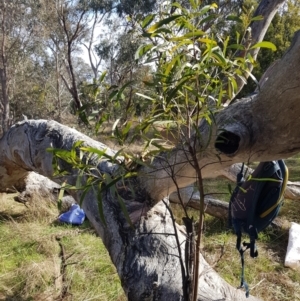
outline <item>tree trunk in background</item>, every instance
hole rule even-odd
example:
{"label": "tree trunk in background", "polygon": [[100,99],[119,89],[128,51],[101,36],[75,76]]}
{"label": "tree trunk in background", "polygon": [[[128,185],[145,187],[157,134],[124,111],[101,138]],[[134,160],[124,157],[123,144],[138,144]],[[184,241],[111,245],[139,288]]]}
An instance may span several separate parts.
{"label": "tree trunk in background", "polygon": [[[253,16],[254,17],[262,16],[263,18],[260,22],[252,21],[248,30],[245,38],[242,42],[245,46],[248,51],[250,46],[263,41],[265,35],[273,19],[279,8],[286,0],[276,0],[274,1],[261,1],[258,7]],[[238,88],[236,94],[240,92],[245,84],[240,77],[236,77]],[[254,60],[256,59],[260,48],[255,48],[249,51]],[[237,57],[241,56],[244,57],[249,52],[245,51],[240,51],[237,53]],[[252,72],[254,66],[248,63],[249,71]]]}
{"label": "tree trunk in background", "polygon": [[0,68],[0,74],[1,88],[2,94],[1,107],[2,115],[2,132],[6,132],[10,125],[10,114],[9,116],[10,111],[9,100],[7,83],[7,79],[6,66],[3,67],[5,68]]}
{"label": "tree trunk in background", "polygon": [[7,31],[7,27],[6,23],[8,22],[7,20],[6,7],[7,3],[5,1],[2,3],[1,22],[1,29],[2,33],[1,46],[0,59],[1,57],[0,72],[1,89],[2,95],[1,103],[2,119],[2,132],[6,132],[9,126],[9,102],[8,89],[7,60],[6,53],[7,35],[6,37]]}

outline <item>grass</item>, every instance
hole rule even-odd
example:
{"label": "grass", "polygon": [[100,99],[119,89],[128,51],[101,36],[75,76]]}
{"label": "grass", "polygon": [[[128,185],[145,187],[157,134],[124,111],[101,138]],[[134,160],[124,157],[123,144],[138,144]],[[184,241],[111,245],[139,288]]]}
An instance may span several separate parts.
{"label": "grass", "polygon": [[[245,259],[246,265],[245,276],[250,288],[250,293],[266,301],[300,300],[300,272],[284,267],[284,261],[288,243],[289,229],[285,228],[277,230],[270,227],[259,234],[259,238],[257,242],[259,253],[258,258],[254,259],[250,257],[249,252],[245,253]],[[206,215],[205,225],[203,255],[206,259],[224,279],[234,286],[239,287],[241,267],[239,254],[235,247],[236,241],[236,237],[231,231],[226,230],[227,222]],[[228,181],[220,179],[206,181],[205,186],[206,192],[217,192],[216,197],[225,201],[229,201],[228,187]],[[298,201],[287,200],[286,199],[279,216],[291,222],[300,223],[300,208]],[[299,155],[285,161],[289,168],[290,174],[289,180],[297,182],[300,178],[300,157]]]}
{"label": "grass", "polygon": [[[1,247],[0,260],[0,300],[21,301],[62,300],[85,301],[92,300],[115,301],[122,301],[126,300],[116,271],[103,244],[87,222],[81,227],[73,227],[55,222],[58,212],[56,207],[45,204],[32,204],[28,209],[22,204],[16,203],[11,195],[1,194],[0,225],[0,243]],[[62,247],[64,251],[65,263],[64,269],[62,273]]]}
{"label": "grass", "polygon": [[[284,260],[288,239],[288,229],[277,231],[269,228],[260,234],[257,242],[259,255],[256,259],[252,259],[247,251],[245,254],[245,278],[248,283],[252,294],[266,301],[299,300],[295,296],[300,294],[300,288],[298,284],[300,280],[299,272],[284,267]],[[217,271],[224,279],[234,286],[239,286],[241,269],[240,256],[235,247],[236,241],[236,236],[230,231],[224,231],[226,225],[223,221],[217,220],[209,216],[206,220],[203,254],[207,260]],[[246,235],[243,239],[247,240]]]}
{"label": "grass", "polygon": [[[245,278],[249,285],[251,294],[260,298],[266,301],[282,301],[287,300],[300,301],[300,272],[284,267],[284,261],[288,243],[289,227],[277,230],[270,227],[260,233],[257,241],[259,256],[255,259],[251,258],[249,252],[245,252]],[[239,253],[236,249],[236,237],[231,230],[228,230],[227,221],[222,220],[206,215],[205,220],[202,253],[205,258],[224,279],[233,286],[238,287],[240,283],[241,266]],[[230,197],[228,187],[229,183],[234,189],[234,184],[224,179],[204,180],[205,193],[211,194],[215,197],[224,201],[229,201]],[[300,207],[297,201],[285,200],[279,216],[291,222],[300,223]],[[300,178],[300,155],[286,160],[290,175],[289,181],[298,181]],[[179,205],[172,204],[172,208],[176,217],[176,221],[180,223],[183,217],[183,213]],[[189,215],[194,217],[197,221],[199,213],[196,210],[188,209]],[[247,241],[247,235],[243,238]]]}
{"label": "grass", "polygon": [[[125,301],[126,298],[122,290],[118,276],[106,250],[101,241],[86,221],[80,228],[56,223],[58,213],[57,208],[46,203],[34,202],[27,208],[22,204],[16,203],[13,199],[13,195],[0,194],[1,207],[0,212],[0,300],[13,301],[50,301],[54,300],[79,301],[99,300],[104,301]],[[276,230],[269,228],[261,233],[258,241],[259,255],[257,259],[251,259],[248,252],[246,256],[246,279],[250,287],[252,294],[261,298],[266,301],[300,300],[300,272],[283,267],[288,238],[288,228]],[[205,223],[204,242],[202,248],[202,252],[207,261],[211,264],[224,279],[234,286],[239,286],[241,268],[239,254],[235,248],[236,239],[232,232],[228,230],[226,222],[206,215]],[[228,187],[228,181],[221,179],[205,181],[206,193],[218,193],[214,195],[223,200],[229,200]],[[280,214],[290,221],[300,223],[300,207],[296,201],[286,200]],[[290,168],[290,180],[297,181],[300,177],[300,156],[287,160],[287,164]],[[182,213],[177,205],[172,205],[179,223],[182,217]],[[65,259],[65,267],[62,273],[62,246]],[[198,215],[197,211],[189,209],[189,213],[197,219]]]}

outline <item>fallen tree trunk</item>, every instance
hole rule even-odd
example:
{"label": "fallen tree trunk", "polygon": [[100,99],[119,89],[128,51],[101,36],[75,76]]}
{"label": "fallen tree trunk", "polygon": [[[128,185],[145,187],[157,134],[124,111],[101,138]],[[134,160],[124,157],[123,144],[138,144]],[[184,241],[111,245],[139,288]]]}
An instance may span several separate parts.
{"label": "fallen tree trunk", "polygon": [[[182,283],[181,264],[185,250],[185,243],[186,238],[184,229],[178,225],[174,226],[171,216],[166,210],[165,204],[161,201],[155,204],[147,192],[138,188],[140,184],[138,179],[132,179],[131,185],[136,185],[137,193],[134,199],[126,199],[125,203],[132,219],[137,221],[133,228],[128,225],[118,201],[109,191],[105,191],[102,196],[102,202],[105,219],[105,223],[100,219],[98,207],[98,201],[96,190],[91,189],[87,194],[82,204],[88,218],[103,241],[120,276],[124,290],[129,300],[182,300]],[[39,121],[25,121],[14,126],[0,140],[1,189],[19,182],[23,178],[31,171],[44,175],[52,179],[52,154],[46,150],[50,148],[70,149],[76,141],[84,141],[85,145],[92,146],[100,150],[106,150],[108,154],[115,154],[105,146],[69,128],[52,121],[37,120]],[[201,256],[200,275],[199,300],[233,300],[240,301],[245,299],[244,292],[228,285],[206,262]],[[90,163],[96,165],[99,171],[113,173],[119,167],[104,159],[97,161],[94,157]],[[62,160],[59,164],[65,169],[69,170],[70,174],[54,180],[59,183],[66,180],[72,184],[76,183],[77,171],[66,165]],[[79,200],[81,194],[78,190],[73,195],[75,199]],[[246,300],[258,300],[254,296]],[[177,241],[175,231],[177,232]]]}
{"label": "fallen tree trunk", "polygon": [[[236,163],[227,168],[218,170],[214,173],[215,178],[216,177],[222,177],[226,178],[235,183],[236,183],[236,178],[241,169],[241,163]],[[288,181],[286,191],[285,189],[284,197],[291,200],[300,200],[300,182],[294,182]],[[254,171],[250,168],[246,166],[247,174],[250,174]]]}
{"label": "fallen tree trunk", "polygon": [[[19,202],[26,203],[36,196],[44,200],[56,203],[58,199],[58,196],[61,186],[55,182],[41,175],[34,172],[30,172],[27,177],[18,184],[14,186],[19,188],[13,192],[20,192],[20,194],[14,198]],[[204,202],[205,204],[205,213],[217,218],[225,220],[228,219],[228,202],[223,201],[210,196],[205,196]],[[198,210],[200,209],[200,196],[198,192],[194,190],[194,186],[190,186],[180,189],[180,196],[185,206]],[[70,208],[72,204],[76,203],[75,199],[69,195],[65,195],[62,199],[62,211],[66,211]],[[180,200],[176,191],[169,196],[170,203],[180,204]],[[286,224],[287,222],[277,218],[273,223],[282,225],[282,223]],[[298,184],[290,182],[290,189]],[[298,194],[295,194],[294,200],[298,198]],[[286,196],[287,199],[290,193],[290,191]],[[295,193],[299,193],[297,189]]]}
{"label": "fallen tree trunk", "polygon": [[[222,201],[210,196],[205,196],[204,201],[204,209],[205,213],[214,217],[219,218],[224,220],[228,220],[228,216],[229,202]],[[198,192],[195,192],[193,187],[190,186],[185,188],[180,189],[181,199],[185,201],[184,204],[194,209],[199,210],[200,208],[200,196]],[[272,221],[271,225],[276,228],[288,228],[290,223],[286,220],[282,218],[278,217]],[[170,202],[177,204],[181,203],[177,193],[172,193],[169,197]]]}

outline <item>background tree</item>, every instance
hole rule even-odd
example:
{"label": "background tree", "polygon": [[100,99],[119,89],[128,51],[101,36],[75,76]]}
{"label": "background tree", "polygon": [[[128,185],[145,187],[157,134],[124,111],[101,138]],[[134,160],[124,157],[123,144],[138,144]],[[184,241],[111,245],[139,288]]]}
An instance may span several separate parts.
{"label": "background tree", "polygon": [[[88,13],[90,8],[87,6],[85,1],[58,1],[56,4],[56,14],[58,22],[58,26],[57,28],[59,33],[63,38],[63,50],[59,50],[63,53],[63,63],[66,71],[64,74],[60,74],[64,82],[74,101],[74,107],[79,110],[82,104],[78,90],[78,85],[75,70],[74,71],[73,54],[74,52],[78,51],[78,47],[81,41],[87,33],[87,31],[89,28],[89,24],[92,20]],[[60,44],[57,41],[56,44]],[[57,45],[58,48],[61,45]]]}
{"label": "background tree", "polygon": [[24,72],[27,63],[31,60],[31,55],[35,54],[36,46],[36,42],[42,31],[39,27],[38,14],[40,7],[40,1],[11,1],[1,0],[0,5],[0,21],[1,25],[0,40],[0,54],[1,62],[0,69],[1,91],[1,103],[0,107],[1,111],[1,115],[2,131],[6,131],[9,126],[11,125],[12,119],[10,112],[10,102],[20,83],[17,79],[18,74]]}
{"label": "background tree", "polygon": [[[291,0],[290,1],[286,1],[285,5],[277,12],[269,27],[265,37],[265,40],[272,42],[277,47],[276,51],[272,51],[269,49],[262,49],[258,55],[257,59],[257,63],[254,70],[253,75],[259,80],[266,71],[273,63],[281,58],[290,46],[294,32],[300,29],[300,22],[299,18],[300,12],[300,2]],[[254,90],[256,84],[250,77],[249,83],[245,88],[242,95],[246,95],[250,93]]]}

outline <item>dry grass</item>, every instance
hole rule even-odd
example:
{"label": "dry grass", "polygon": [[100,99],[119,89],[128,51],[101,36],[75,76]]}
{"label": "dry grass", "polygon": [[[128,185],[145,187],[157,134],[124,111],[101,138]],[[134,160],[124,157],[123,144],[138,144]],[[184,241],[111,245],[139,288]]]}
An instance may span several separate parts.
{"label": "dry grass", "polygon": [[[280,231],[276,231],[271,228],[260,234],[257,243],[259,254],[258,258],[254,259],[250,257],[249,252],[245,252],[245,276],[250,288],[250,293],[266,301],[299,300],[300,288],[299,284],[300,280],[299,273],[290,269],[284,267],[284,261],[288,238],[288,230],[284,229]],[[234,286],[239,286],[240,278],[241,267],[239,254],[235,247],[236,242],[236,238],[231,231],[225,231],[226,225],[224,222],[208,217],[206,221],[206,229],[204,239],[204,246],[203,253],[208,262],[214,266],[217,271],[223,278]]]}
{"label": "dry grass", "polygon": [[[126,300],[119,281],[117,274],[101,241],[96,235],[87,222],[79,228],[55,223],[58,212],[56,208],[48,202],[39,199],[25,206],[14,201],[12,195],[1,194],[0,225],[0,243],[1,247],[0,260],[0,300],[21,301],[50,301],[59,300],[69,301],[94,300],[113,301],[117,300],[122,301]],[[62,274],[62,260],[61,247],[63,247],[66,263]],[[61,293],[65,287],[65,293]]]}

